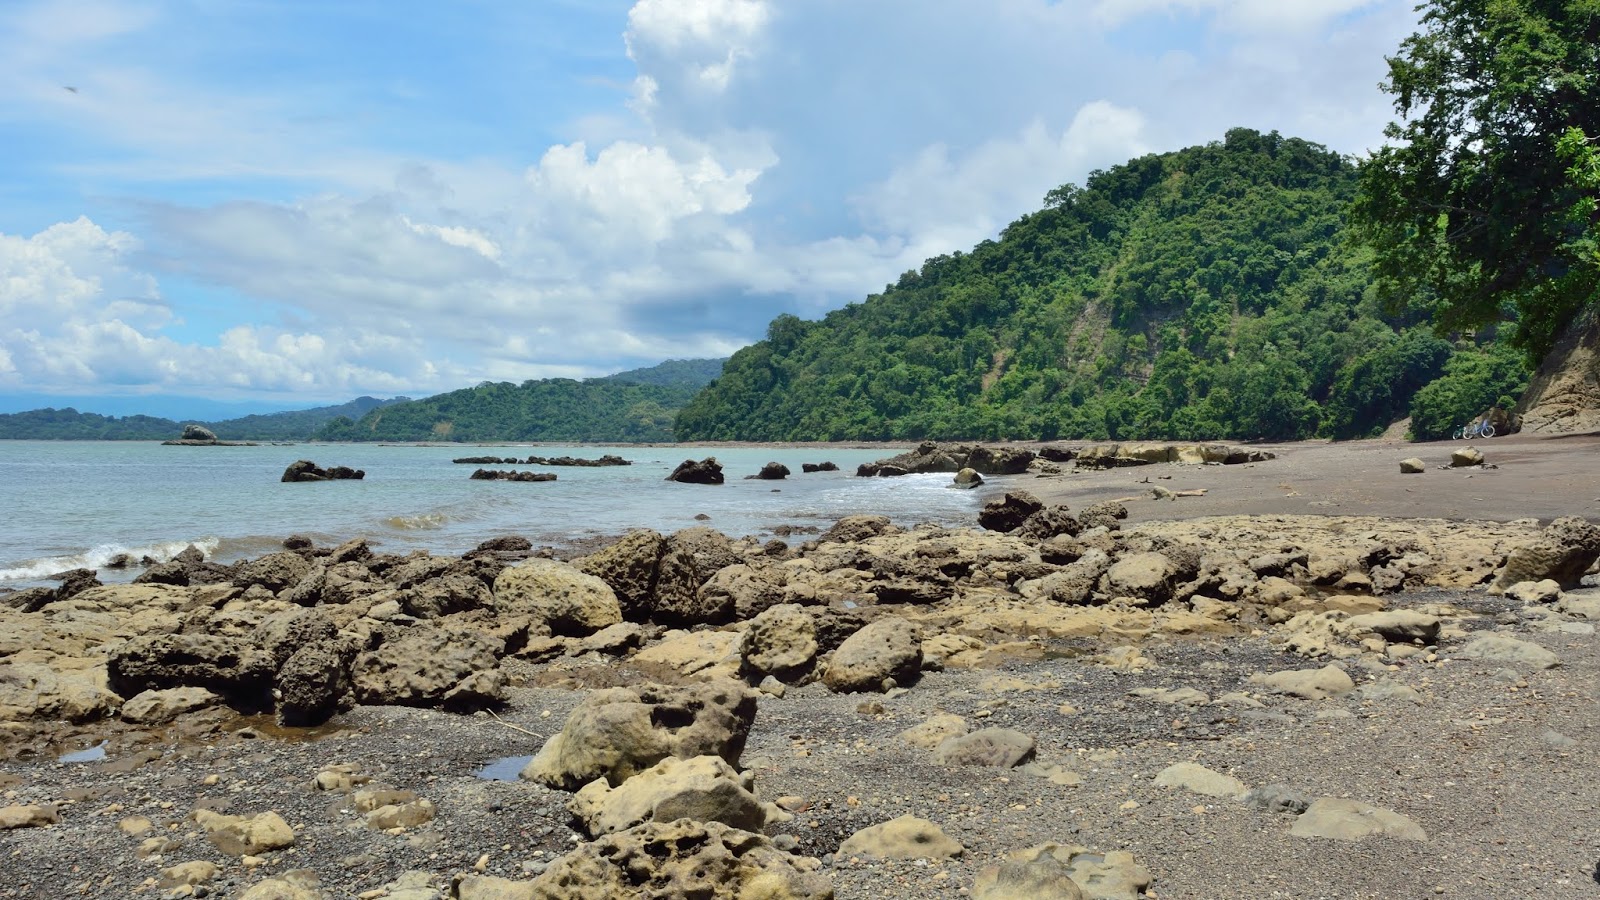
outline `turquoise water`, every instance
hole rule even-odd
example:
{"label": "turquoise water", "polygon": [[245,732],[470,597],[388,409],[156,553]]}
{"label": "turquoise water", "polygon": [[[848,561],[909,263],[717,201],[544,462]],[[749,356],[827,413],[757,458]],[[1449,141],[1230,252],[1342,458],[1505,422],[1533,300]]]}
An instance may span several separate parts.
{"label": "turquoise water", "polygon": [[[192,542],[221,563],[273,551],[289,534],[304,534],[324,544],[364,536],[383,552],[429,551],[457,555],[494,536],[523,535],[538,544],[561,544],[647,526],[665,532],[703,523],[733,536],[770,536],[779,525],[825,527],[841,516],[859,513],[885,514],[901,525],[974,523],[978,504],[975,492],[949,489],[950,475],[856,478],[856,465],[893,454],[888,449],[687,448],[329,444],[243,447],[179,447],[140,442],[0,441],[0,587],[22,587],[78,566],[98,567],[118,553],[166,559]],[[634,461],[635,466],[608,468],[530,468],[559,474],[556,483],[471,482],[474,466],[451,464],[456,456],[601,456],[610,452]],[[366,470],[363,480],[285,485],[278,480],[287,465],[301,458]],[[685,457],[717,456],[729,481],[721,486],[682,485],[664,479]],[[743,480],[770,460],[786,464],[795,474],[779,482]],[[840,472],[801,475],[801,462],[838,463]]]}

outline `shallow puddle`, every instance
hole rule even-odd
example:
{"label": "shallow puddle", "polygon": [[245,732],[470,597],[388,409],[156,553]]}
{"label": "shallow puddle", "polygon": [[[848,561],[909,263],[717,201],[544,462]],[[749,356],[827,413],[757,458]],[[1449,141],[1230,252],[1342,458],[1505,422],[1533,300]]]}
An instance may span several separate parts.
{"label": "shallow puddle", "polygon": [[68,763],[98,762],[107,759],[107,741],[103,740],[87,748],[61,755],[57,758],[57,762]]}
{"label": "shallow puddle", "polygon": [[308,743],[347,733],[347,729],[340,725],[330,722],[311,727],[291,727],[279,725],[273,715],[241,716],[225,726],[226,730],[244,738],[262,738],[283,741],[289,743]]}
{"label": "shallow puddle", "polygon": [[518,781],[521,770],[532,760],[533,755],[504,757],[492,761],[474,773],[475,777],[486,780],[509,781]]}

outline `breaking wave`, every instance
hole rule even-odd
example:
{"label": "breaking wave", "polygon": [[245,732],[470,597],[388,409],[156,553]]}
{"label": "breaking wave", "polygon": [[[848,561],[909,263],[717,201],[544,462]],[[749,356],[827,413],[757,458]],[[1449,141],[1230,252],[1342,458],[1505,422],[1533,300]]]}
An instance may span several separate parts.
{"label": "breaking wave", "polygon": [[214,554],[220,543],[219,538],[209,537],[197,540],[169,541],[140,546],[129,546],[117,544],[102,544],[77,554],[36,558],[8,568],[0,568],[0,581],[35,581],[79,568],[100,569],[119,556],[126,555],[136,566],[145,556],[161,562],[169,560],[192,544],[209,558]]}

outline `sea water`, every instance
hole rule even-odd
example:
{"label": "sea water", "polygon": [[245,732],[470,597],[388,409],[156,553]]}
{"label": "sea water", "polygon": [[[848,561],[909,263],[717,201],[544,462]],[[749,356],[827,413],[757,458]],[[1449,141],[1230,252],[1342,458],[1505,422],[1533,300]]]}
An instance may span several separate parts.
{"label": "sea water", "polygon": [[[538,544],[566,545],[646,526],[664,532],[703,524],[733,536],[771,537],[780,526],[824,528],[845,514],[884,514],[899,524],[972,524],[979,504],[975,492],[950,489],[950,474],[858,479],[856,465],[894,454],[882,448],[712,448],[601,446],[319,444],[224,447],[165,446],[147,442],[0,441],[0,588],[40,584],[51,575],[77,567],[100,568],[119,554],[165,560],[191,544],[221,563],[280,550],[283,538],[296,533],[328,545],[361,536],[382,553],[462,554],[489,538],[519,534]],[[469,480],[477,465],[452,464],[455,457],[598,456],[616,454],[635,463],[624,467],[486,466],[490,468],[556,472],[558,481],[537,483]],[[361,481],[280,483],[284,468],[299,459],[366,470]],[[668,482],[666,477],[682,460],[712,455],[722,463],[727,482],[719,487]],[[783,481],[745,480],[770,460],[786,464],[793,473]],[[836,462],[839,472],[802,474],[801,463]],[[102,580],[133,577],[138,565],[122,574],[102,570]]]}

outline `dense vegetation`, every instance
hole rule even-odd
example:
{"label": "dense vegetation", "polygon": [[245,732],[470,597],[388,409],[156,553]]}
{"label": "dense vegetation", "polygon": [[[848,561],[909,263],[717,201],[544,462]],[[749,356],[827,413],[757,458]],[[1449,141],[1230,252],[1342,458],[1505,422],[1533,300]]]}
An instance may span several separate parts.
{"label": "dense vegetation", "polygon": [[355,421],[347,417],[331,421],[318,432],[319,440],[354,441],[575,441],[630,442],[671,441],[675,413],[721,369],[722,360],[673,360],[655,367],[586,380],[557,379],[529,380],[519,386],[508,382],[490,383],[375,410]]}
{"label": "dense vegetation", "polygon": [[[72,408],[59,409],[47,408],[12,414],[0,414],[0,439],[67,440],[165,440],[179,437],[185,424],[196,420],[176,420],[142,415],[116,417],[78,411]],[[340,416],[360,416],[382,406],[408,400],[404,397],[384,400],[364,396],[344,404],[310,409],[250,416],[213,422],[200,422],[224,440],[243,441],[296,441],[309,439],[324,424]]]}
{"label": "dense vegetation", "polygon": [[1164,438],[1292,439],[1320,435],[1343,438],[1375,434],[1407,414],[1414,394],[1446,373],[1492,351],[1468,341],[1448,342],[1428,328],[1426,303],[1386,309],[1374,292],[1369,253],[1349,240],[1345,219],[1358,183],[1352,163],[1310,142],[1236,128],[1220,143],[1137,159],[1049,193],[1043,210],[1025,216],[971,251],[933,258],[880,293],[811,322],[783,315],[770,324],[766,339],[734,354],[719,377],[678,415],[679,439]]}
{"label": "dense vegetation", "polygon": [[1407,39],[1393,59],[1384,89],[1393,96],[1399,120],[1388,127],[1389,143],[1364,165],[1354,219],[1362,238],[1375,248],[1380,285],[1390,297],[1408,299],[1422,291],[1432,294],[1435,325],[1445,331],[1482,327],[1515,315],[1520,327],[1508,339],[1536,361],[1544,356],[1576,316],[1600,299],[1600,3],[1595,0],[1433,0],[1422,5],[1422,30]]}

